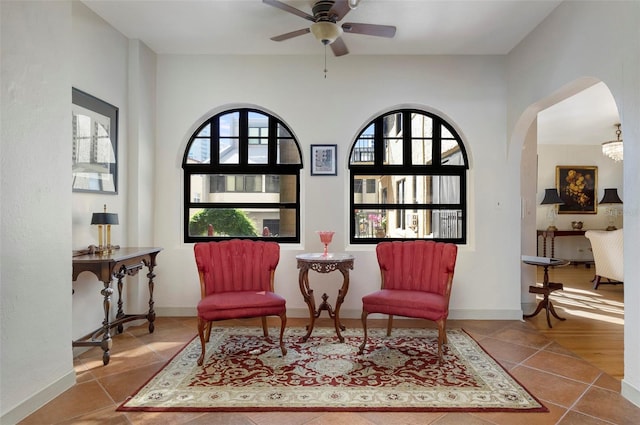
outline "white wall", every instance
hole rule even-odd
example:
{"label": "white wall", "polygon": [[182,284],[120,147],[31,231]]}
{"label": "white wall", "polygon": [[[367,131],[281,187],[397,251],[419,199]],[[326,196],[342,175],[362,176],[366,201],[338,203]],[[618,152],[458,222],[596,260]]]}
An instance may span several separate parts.
{"label": "white wall", "polygon": [[[118,121],[118,145],[117,149],[118,175],[117,194],[98,194],[73,192],[72,197],[72,242],[74,250],[83,249],[92,244],[97,245],[97,227],[90,224],[92,212],[101,212],[106,203],[108,212],[117,213],[119,217],[119,225],[112,226],[111,240],[113,244],[127,245],[124,235],[129,234],[129,223],[126,207],[127,195],[130,188],[128,166],[129,161],[128,124],[128,40],[80,2],[74,1],[72,5],[72,61],[71,85],[119,108]],[[101,290],[103,286],[92,273],[83,272],[73,284],[74,291],[72,307],[73,316],[72,327],[72,335],[75,340],[98,328],[104,319]],[[112,297],[112,307],[117,303],[117,290]],[[75,349],[76,354],[84,349]]]}
{"label": "white wall", "polygon": [[75,383],[71,345],[71,141],[71,59],[69,50],[71,27],[70,4],[65,2],[4,2],[0,4],[1,22],[1,167],[0,307],[0,423],[10,424]]}
{"label": "white wall", "polygon": [[[320,57],[162,56],[158,58],[157,102],[157,163],[156,198],[156,243],[165,249],[159,261],[163,272],[158,274],[156,289],[158,312],[192,314],[200,295],[191,244],[183,244],[182,223],[183,184],[181,162],[188,138],[203,119],[224,108],[241,103],[265,108],[283,119],[299,139],[307,165],[311,143],[336,143],[338,147],[338,177],[310,177],[308,164],[303,171],[302,242],[300,246],[283,245],[276,283],[278,292],[286,297],[289,315],[303,317],[308,314],[297,284],[296,254],[322,249],[315,230],[329,229],[336,230],[332,250],[353,252],[356,257],[349,293],[342,308],[342,317],[360,317],[361,297],[379,287],[379,275],[372,246],[348,246],[348,183],[347,156],[355,136],[372,117],[399,105],[417,106],[443,114],[457,128],[465,140],[472,166],[469,176],[469,244],[461,246],[451,302],[452,317],[495,318],[521,318],[519,285],[513,285],[513,275],[519,271],[517,264],[505,267],[504,256],[517,258],[520,243],[507,232],[494,231],[509,225],[509,216],[518,215],[519,205],[508,204],[505,163],[506,144],[504,57],[365,57],[351,56],[329,60],[327,80],[322,76],[323,65]],[[335,296],[341,275],[312,275],[312,283],[324,281],[327,292]],[[493,188],[476,200],[476,187]],[[483,285],[478,284],[478,276],[483,276]]]}
{"label": "white wall", "polygon": [[[625,376],[622,383],[622,394],[640,406],[640,336],[637,331],[640,321],[640,264],[636,260],[640,254],[640,248],[634,243],[640,230],[638,218],[640,200],[638,163],[640,144],[640,79],[640,2],[564,2],[508,56],[508,97],[509,161],[514,170],[514,179],[520,174],[515,171],[521,162],[522,147],[530,126],[534,124],[537,112],[587,87],[597,81],[603,81],[610,89],[618,107],[624,132],[625,156],[623,178],[624,195],[625,263]],[[534,195],[529,194],[528,205],[535,205]],[[533,252],[536,247],[526,247]],[[609,32],[607,28],[616,28]]]}

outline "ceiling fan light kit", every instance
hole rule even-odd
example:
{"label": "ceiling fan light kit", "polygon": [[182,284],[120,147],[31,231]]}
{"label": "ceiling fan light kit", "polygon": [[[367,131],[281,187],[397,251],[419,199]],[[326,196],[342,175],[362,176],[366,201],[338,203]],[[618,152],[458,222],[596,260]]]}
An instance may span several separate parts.
{"label": "ceiling fan light kit", "polygon": [[314,37],[324,45],[332,44],[336,39],[342,35],[343,31],[337,24],[331,22],[323,21],[313,23],[310,27],[310,30]]}

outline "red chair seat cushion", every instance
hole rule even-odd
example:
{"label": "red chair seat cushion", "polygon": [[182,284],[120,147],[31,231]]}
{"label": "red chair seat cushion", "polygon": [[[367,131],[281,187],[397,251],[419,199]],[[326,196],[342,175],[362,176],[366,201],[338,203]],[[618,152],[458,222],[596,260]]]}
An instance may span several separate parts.
{"label": "red chair seat cushion", "polygon": [[238,292],[227,292],[217,293],[207,296],[200,301],[197,306],[198,317],[208,321],[222,320],[235,318],[254,317],[275,315],[279,315],[285,311],[285,306],[286,300],[282,297],[272,292],[266,291],[240,291]]}
{"label": "red chair seat cushion", "polygon": [[422,318],[436,321],[448,315],[448,304],[447,299],[443,296],[438,294],[418,291],[406,290],[390,290],[382,289],[363,297],[363,310],[369,313],[377,313],[417,318]]}

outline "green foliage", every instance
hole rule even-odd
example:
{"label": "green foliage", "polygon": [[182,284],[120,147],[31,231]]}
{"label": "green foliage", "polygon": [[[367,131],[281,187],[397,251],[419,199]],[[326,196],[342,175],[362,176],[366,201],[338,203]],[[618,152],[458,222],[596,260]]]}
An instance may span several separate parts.
{"label": "green foliage", "polygon": [[239,236],[258,236],[257,230],[251,221],[243,211],[236,209],[204,209],[193,216],[189,223],[189,233],[193,236],[207,236],[209,225],[213,225],[214,234],[218,235]]}

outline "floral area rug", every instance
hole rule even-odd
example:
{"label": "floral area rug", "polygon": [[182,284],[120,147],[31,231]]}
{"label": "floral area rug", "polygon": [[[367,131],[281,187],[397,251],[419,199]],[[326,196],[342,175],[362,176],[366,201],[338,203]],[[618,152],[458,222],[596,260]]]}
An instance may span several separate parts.
{"label": "floral area rug", "polygon": [[364,353],[358,356],[358,349],[363,337],[361,328],[344,331],[345,343],[339,343],[333,328],[316,328],[307,342],[301,341],[306,332],[304,328],[288,328],[284,340],[289,353],[283,357],[277,343],[278,330],[270,329],[270,337],[264,339],[261,328],[222,328],[213,328],[203,367],[197,365],[201,342],[196,337],[139,390],[119,407],[119,411],[253,411],[497,411],[544,412],[549,411],[513,378],[464,331],[456,329],[448,330],[448,342],[444,349],[444,361],[439,365],[437,355],[437,331],[430,329],[394,329],[391,337],[386,337],[386,329],[369,329],[370,338]]}

